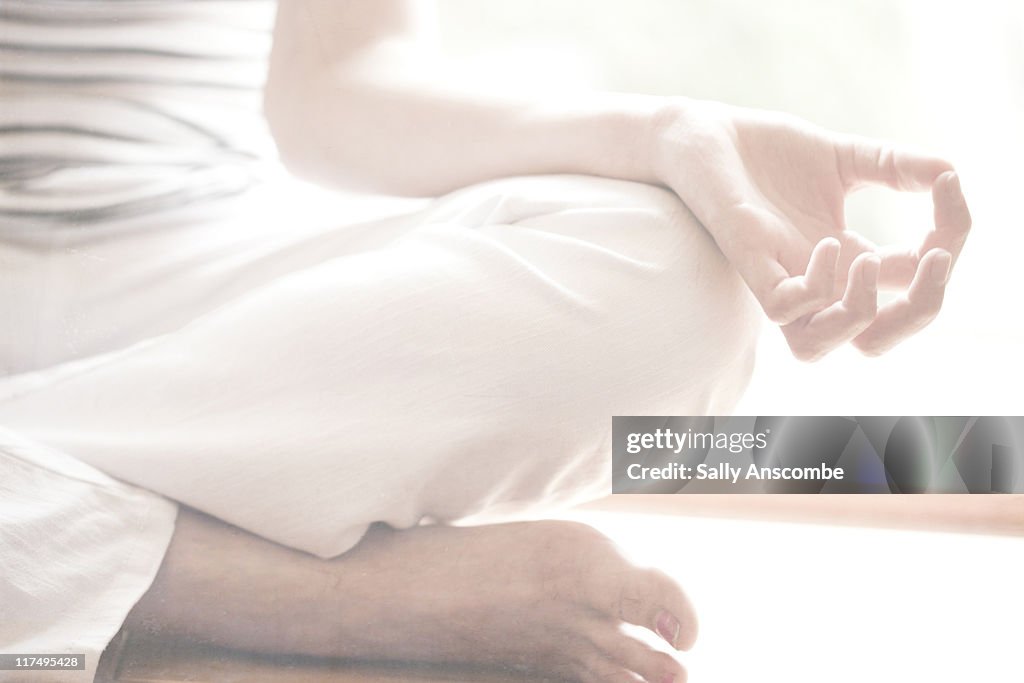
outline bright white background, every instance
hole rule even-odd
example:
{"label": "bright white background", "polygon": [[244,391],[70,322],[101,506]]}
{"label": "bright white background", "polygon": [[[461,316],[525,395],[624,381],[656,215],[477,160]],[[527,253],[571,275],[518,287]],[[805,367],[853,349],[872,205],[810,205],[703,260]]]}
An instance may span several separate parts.
{"label": "bright white background", "polygon": [[[475,59],[482,76],[498,70],[535,84],[690,96],[791,112],[830,128],[907,143],[946,155],[958,166],[976,226],[954,275],[943,312],[930,328],[880,359],[867,359],[848,349],[809,366],[791,358],[778,331],[766,325],[753,380],[737,414],[1024,414],[1024,222],[1021,209],[1024,181],[1024,1],[845,0],[440,0],[442,47],[450,56]],[[1022,681],[1024,668],[1019,652],[1024,610],[1022,539],[745,521],[591,513],[576,514],[651,562],[678,577],[693,597],[702,619],[702,637],[688,660],[692,681]],[[919,239],[931,221],[929,198],[868,189],[850,200],[847,222],[880,242]]]}
{"label": "bright white background", "polygon": [[[848,349],[810,366],[791,359],[777,330],[766,326],[751,387],[736,413],[747,414],[1024,414],[1024,224],[1021,199],[1024,187],[1024,3],[1008,0],[937,1],[915,0],[631,0],[440,0],[442,47],[450,56],[474,59],[483,72],[503,71],[529,83],[663,94],[681,94],[791,112],[828,127],[915,145],[945,155],[957,164],[976,225],[955,272],[943,312],[933,326],[881,359],[866,359]],[[847,222],[879,241],[916,240],[931,221],[928,197],[867,190],[850,199]]]}
{"label": "bright white background", "polygon": [[1024,561],[1024,542],[1018,538],[835,527],[755,521],[579,512],[572,517],[587,522],[615,539],[639,561],[666,570],[680,581],[695,604],[701,622],[697,646],[683,657],[693,683],[917,683],[959,683],[963,682],[1018,683],[1024,679],[1024,665],[1020,645],[1024,629],[1024,588],[1020,574]]}

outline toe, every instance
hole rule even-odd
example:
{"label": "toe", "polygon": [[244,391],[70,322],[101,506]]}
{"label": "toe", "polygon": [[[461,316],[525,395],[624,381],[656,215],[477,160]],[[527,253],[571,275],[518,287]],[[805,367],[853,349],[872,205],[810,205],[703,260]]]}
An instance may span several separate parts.
{"label": "toe", "polygon": [[686,672],[683,666],[673,657],[665,652],[660,651],[627,633],[612,623],[606,622],[595,625],[589,637],[593,644],[607,660],[636,674],[649,683],[683,683],[686,679]]}
{"label": "toe", "polygon": [[542,559],[533,565],[540,571],[540,583],[547,598],[573,596],[573,600],[609,619],[623,621],[643,627],[657,634],[676,649],[688,650],[697,638],[697,618],[692,605],[677,581],[658,569],[638,567],[627,560],[611,540],[590,527],[563,524],[550,528],[552,542],[543,548]]}
{"label": "toe", "polygon": [[680,586],[672,577],[657,569],[632,567],[618,575],[605,574],[600,581],[602,592],[595,596],[606,613],[627,622],[650,629],[676,649],[688,650],[695,642],[698,628],[696,615],[692,605]]}
{"label": "toe", "polygon": [[596,655],[593,659],[586,663],[579,677],[580,680],[586,683],[645,683],[645,679],[607,658]]}

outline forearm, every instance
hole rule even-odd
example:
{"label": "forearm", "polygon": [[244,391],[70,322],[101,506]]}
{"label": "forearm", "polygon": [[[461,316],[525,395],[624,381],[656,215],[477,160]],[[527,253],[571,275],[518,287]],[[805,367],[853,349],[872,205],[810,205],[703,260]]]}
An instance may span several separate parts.
{"label": "forearm", "polygon": [[523,93],[508,95],[470,86],[461,87],[436,76],[424,77],[398,69],[369,67],[336,70],[311,66],[303,76],[272,73],[267,111],[284,160],[297,173],[321,183],[404,195],[435,195],[495,177],[551,173],[578,173],[657,183],[650,151],[656,120],[665,103],[664,98],[624,94],[574,93],[570,97]]}

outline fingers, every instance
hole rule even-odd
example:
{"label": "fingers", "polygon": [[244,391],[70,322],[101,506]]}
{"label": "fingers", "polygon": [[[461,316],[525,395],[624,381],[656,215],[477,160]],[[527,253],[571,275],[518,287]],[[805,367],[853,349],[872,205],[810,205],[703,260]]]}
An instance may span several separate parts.
{"label": "fingers", "polygon": [[898,247],[884,247],[878,251],[881,264],[879,282],[880,286],[892,288],[907,288],[912,281],[916,273],[920,260],[916,248]]}
{"label": "fingers", "polygon": [[[747,260],[734,260],[770,320],[779,324],[795,356],[804,360],[815,360],[848,340],[867,354],[878,355],[925,326],[939,313],[950,271],[967,239],[973,221],[957,175],[948,161],[866,140],[852,138],[836,145],[839,173],[847,190],[868,183],[879,183],[898,190],[918,191],[931,188],[934,206],[934,227],[918,248],[885,248],[875,251],[875,246],[851,233],[843,233],[844,245],[830,236],[814,245],[804,274],[791,277],[793,262],[780,263],[778,254],[748,254]],[[877,310],[877,291],[879,286],[907,288],[906,296]],[[848,260],[863,250],[872,256],[858,255],[846,272]],[[836,292],[846,283],[842,301],[836,302]]]}
{"label": "fingers", "polygon": [[934,248],[940,248],[949,252],[955,261],[963,247],[972,224],[972,219],[963,193],[958,175],[954,172],[949,172],[940,177],[933,187],[933,194],[935,229],[929,236],[931,240],[926,240],[923,251],[927,251]]}
{"label": "fingers", "polygon": [[916,275],[921,255],[935,249],[941,249],[951,254],[954,264],[962,249],[972,226],[972,219],[956,172],[948,172],[939,177],[932,188],[935,226],[918,248],[888,248],[881,250],[882,265],[880,284],[886,287],[908,287]]}
{"label": "fingers", "polygon": [[880,259],[873,254],[866,253],[859,256],[851,265],[846,289],[842,300],[833,304],[824,310],[781,328],[794,355],[800,360],[813,361],[819,359],[833,349],[851,340],[870,326],[877,313],[877,294]]}
{"label": "fingers", "polygon": [[[887,287],[908,287],[906,295],[880,309],[874,320],[853,338],[853,345],[867,355],[879,355],[926,326],[936,317],[941,307],[950,272],[965,243],[972,225],[972,218],[957,175],[950,167],[936,175],[930,185],[934,203],[934,226],[919,248],[885,248],[880,251],[879,285]],[[943,162],[937,159],[901,157],[893,153],[885,162],[876,166],[876,175],[860,175],[861,180],[881,182],[897,189],[920,189],[934,170],[942,168]],[[829,326],[827,332],[822,322],[829,311],[824,311],[801,328],[785,331],[787,339],[796,356],[809,359],[819,358],[828,339],[838,338],[838,328]],[[842,310],[830,314],[842,320]],[[855,327],[851,320],[846,333]]]}
{"label": "fingers", "polygon": [[837,163],[841,180],[848,191],[866,184],[877,184],[903,191],[924,191],[932,187],[938,177],[945,172],[952,170],[952,165],[946,160],[866,138],[851,137],[837,145]]}
{"label": "fingers", "polygon": [[942,249],[932,249],[921,260],[906,295],[884,306],[869,326],[853,340],[854,347],[869,355],[878,355],[890,349],[903,339],[922,329],[935,318],[941,307],[952,264],[952,254]]}
{"label": "fingers", "polygon": [[840,242],[834,238],[828,237],[819,242],[812,251],[805,275],[789,277],[780,264],[774,264],[771,279],[758,297],[765,312],[772,321],[781,324],[787,324],[811,313],[818,311],[832,303],[834,296],[836,274],[840,252]]}
{"label": "fingers", "polygon": [[932,249],[920,260],[906,295],[877,310],[877,289],[881,266],[880,258],[872,254],[862,254],[853,262],[846,291],[842,300],[820,312],[782,327],[783,332],[792,351],[799,360],[815,361],[833,349],[851,340],[856,348],[869,355],[878,355],[887,351],[904,339],[921,330],[936,317],[941,307],[952,264],[952,254],[942,249]]}

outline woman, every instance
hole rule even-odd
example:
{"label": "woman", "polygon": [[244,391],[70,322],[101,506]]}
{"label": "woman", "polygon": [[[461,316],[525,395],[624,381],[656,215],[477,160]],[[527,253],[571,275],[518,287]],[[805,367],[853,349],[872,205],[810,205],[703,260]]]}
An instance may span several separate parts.
{"label": "woman", "polygon": [[[10,376],[0,387],[6,503],[5,574],[15,577],[10,591],[4,651],[62,649],[61,634],[89,651],[100,651],[127,615],[127,628],[263,652],[524,665],[587,681],[679,681],[686,674],[676,659],[622,632],[623,621],[646,627],[680,650],[696,638],[696,618],[680,587],[664,574],[631,566],[608,541],[587,528],[552,522],[493,523],[608,493],[610,416],[617,414],[712,414],[728,412],[749,377],[760,309],[781,328],[796,356],[812,360],[849,341],[867,354],[881,353],[934,318],[971,221],[955,174],[947,161],[820,129],[790,117],[677,98],[597,94],[552,99],[456,85],[431,55],[426,2],[295,0],[278,6],[268,67],[260,25],[273,19],[267,2],[10,1],[4,4],[4,162],[3,306],[11,324],[2,355]],[[880,250],[843,224],[843,197],[866,182],[934,194],[936,226],[920,246]],[[288,169],[325,186],[434,198],[361,223],[328,204],[311,207],[264,173],[266,138],[252,96],[265,67],[265,116]],[[74,519],[90,544],[28,545],[22,539],[51,533]],[[879,309],[878,286],[905,287],[906,294]],[[70,555],[80,576],[71,599],[62,572]]]}

